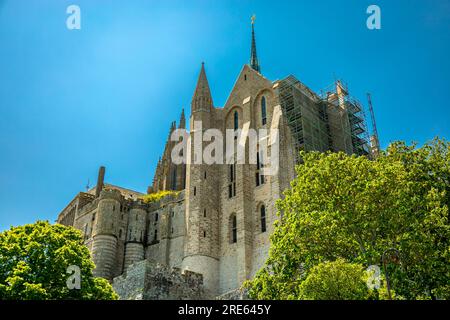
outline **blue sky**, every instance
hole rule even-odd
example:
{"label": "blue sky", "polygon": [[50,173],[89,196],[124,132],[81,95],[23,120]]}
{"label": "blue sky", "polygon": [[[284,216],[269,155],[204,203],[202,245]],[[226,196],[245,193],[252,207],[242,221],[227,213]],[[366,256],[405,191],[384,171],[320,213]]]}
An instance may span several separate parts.
{"label": "blue sky", "polygon": [[[450,139],[450,58],[450,0],[412,1],[351,0],[295,1],[250,1],[246,0],[210,1],[14,0],[0,0],[0,230],[41,219],[54,220],[62,208],[90,181],[94,185],[98,167],[105,164],[107,182],[144,192],[152,180],[154,167],[163,148],[171,121],[178,120],[181,108],[185,107],[189,115],[190,102],[201,64],[204,60],[215,106],[223,106],[243,64],[248,62],[250,47],[250,16],[255,12],[258,53],[263,74],[272,81],[292,74],[314,90],[320,90],[333,82],[335,76],[347,82],[351,93],[365,103],[365,92],[372,92],[380,139],[383,147],[393,140],[417,141],[422,143],[438,135]],[[382,17],[382,29],[373,31],[366,29],[366,8],[371,4],[380,5]],[[66,25],[66,9],[71,3],[81,7],[81,30],[67,30]]]}

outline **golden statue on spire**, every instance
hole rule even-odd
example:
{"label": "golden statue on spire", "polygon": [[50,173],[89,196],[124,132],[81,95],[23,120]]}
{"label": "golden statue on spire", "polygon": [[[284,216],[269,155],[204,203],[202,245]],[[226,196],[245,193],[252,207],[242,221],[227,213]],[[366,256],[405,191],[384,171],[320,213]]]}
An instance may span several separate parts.
{"label": "golden statue on spire", "polygon": [[256,19],[256,15],[254,13],[251,18],[251,21],[252,25],[253,25]]}

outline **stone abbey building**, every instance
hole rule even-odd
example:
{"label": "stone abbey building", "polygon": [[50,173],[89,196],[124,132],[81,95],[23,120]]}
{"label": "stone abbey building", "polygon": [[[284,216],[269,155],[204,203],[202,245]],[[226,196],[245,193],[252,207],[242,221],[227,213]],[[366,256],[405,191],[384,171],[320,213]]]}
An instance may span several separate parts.
{"label": "stone abbey building", "polygon": [[[293,76],[273,81],[264,77],[257,58],[254,29],[252,24],[251,62],[243,66],[225,105],[220,107],[214,105],[204,66],[202,65],[191,103],[189,128],[193,128],[194,121],[202,121],[203,129],[216,128],[225,134],[226,129],[240,128],[248,121],[252,129],[271,128],[279,129],[279,170],[275,175],[265,176],[261,174],[261,164],[174,164],[170,156],[175,142],[168,140],[162,156],[159,161],[149,193],[165,190],[175,190],[180,192],[148,204],[141,201],[142,193],[104,183],[105,169],[101,167],[96,187],[86,192],[80,192],[58,216],[57,223],[76,227],[82,231],[96,267],[94,274],[110,280],[122,299],[200,299],[231,295],[245,280],[253,277],[268,256],[269,236],[273,230],[273,223],[277,218],[275,204],[294,177],[299,150],[342,151],[346,153],[371,156],[371,150],[361,105],[349,96],[346,86],[340,81],[320,93],[315,93]],[[171,123],[170,132],[187,126],[183,110],[179,123]],[[272,123],[274,108],[280,109],[282,114],[278,123]]]}

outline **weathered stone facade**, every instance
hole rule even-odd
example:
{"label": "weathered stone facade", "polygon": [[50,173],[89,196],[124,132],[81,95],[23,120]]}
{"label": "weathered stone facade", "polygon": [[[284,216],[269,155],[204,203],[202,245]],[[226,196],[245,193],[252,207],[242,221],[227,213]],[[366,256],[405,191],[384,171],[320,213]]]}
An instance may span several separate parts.
{"label": "weathered stone facade", "polygon": [[[191,104],[190,137],[195,140],[195,135],[209,129],[216,129],[226,137],[226,129],[240,129],[247,123],[251,129],[279,129],[279,169],[275,175],[262,176],[260,163],[249,164],[249,143],[245,145],[245,165],[232,161],[225,164],[195,163],[194,143],[190,150],[194,163],[174,165],[170,156],[175,142],[168,140],[162,157],[158,163],[150,192],[165,190],[177,190],[181,192],[146,205],[139,199],[143,194],[100,182],[97,187],[85,193],[79,193],[59,215],[58,222],[82,230],[96,266],[95,275],[114,280],[114,286],[122,298],[157,299],[175,298],[180,299],[235,295],[242,282],[253,277],[267,258],[274,222],[277,218],[275,204],[294,177],[299,150],[340,151],[348,153],[367,154],[367,141],[360,136],[364,133],[364,119],[358,114],[360,106],[348,97],[348,91],[339,80],[332,89],[319,96],[292,76],[276,81],[270,81],[249,65],[244,65],[224,107],[214,106],[203,63]],[[184,110],[177,128],[186,128]],[[273,122],[275,109],[282,111],[279,121]],[[172,122],[169,135],[175,130],[176,124]],[[203,150],[211,143],[202,141]],[[172,268],[191,272],[182,274]],[[272,147],[268,146],[267,155],[271,155]],[[203,127],[194,127],[198,120]],[[201,279],[193,275],[202,275]]]}
{"label": "weathered stone facade", "polygon": [[202,275],[177,268],[170,268],[161,264],[153,263],[148,260],[144,260],[135,263],[128,268],[123,275],[113,279],[113,288],[122,299],[133,300],[188,300],[192,299],[199,300],[204,299],[203,282]]}

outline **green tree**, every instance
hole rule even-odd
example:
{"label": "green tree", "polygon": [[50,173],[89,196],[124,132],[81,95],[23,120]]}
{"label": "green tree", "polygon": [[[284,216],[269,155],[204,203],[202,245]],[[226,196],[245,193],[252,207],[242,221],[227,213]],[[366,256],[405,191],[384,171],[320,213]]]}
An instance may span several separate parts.
{"label": "green tree", "polygon": [[246,284],[252,297],[264,299],[298,299],[302,297],[300,288],[312,269],[321,262],[332,261],[342,258],[351,263],[358,263],[364,266],[379,265],[383,252],[391,247],[399,251],[400,256],[397,264],[389,263],[387,267],[392,287],[399,297],[409,299],[450,298],[448,286],[450,282],[449,268],[450,256],[449,242],[450,146],[447,142],[436,139],[420,148],[400,142],[394,143],[375,160],[338,153],[301,152],[303,163],[296,167],[297,177],[291,182],[291,187],[277,203],[280,218],[271,237],[271,246],[266,264],[257,274],[254,280]]}
{"label": "green tree", "polygon": [[310,270],[307,277],[301,283],[299,289],[302,299],[311,300],[363,300],[369,298],[369,290],[366,283],[367,276],[362,265],[354,263],[348,263],[340,258],[334,261],[319,263]]}
{"label": "green tree", "polygon": [[[49,299],[117,299],[117,296],[107,280],[93,277],[92,272],[94,266],[87,248],[83,243],[81,232],[73,228],[57,224],[53,226],[47,222],[39,221],[35,223],[12,228],[7,231],[0,233],[0,299],[6,300],[11,299],[17,300],[30,299],[36,300]],[[79,267],[81,280],[79,289],[69,289],[67,281],[71,274],[66,272],[70,265]]]}

